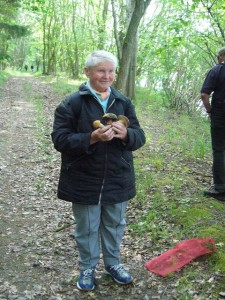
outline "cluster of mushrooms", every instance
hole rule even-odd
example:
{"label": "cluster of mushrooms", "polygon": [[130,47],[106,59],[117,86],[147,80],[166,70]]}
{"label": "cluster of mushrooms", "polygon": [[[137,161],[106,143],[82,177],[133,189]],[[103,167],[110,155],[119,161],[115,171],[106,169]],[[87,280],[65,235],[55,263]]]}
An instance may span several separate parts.
{"label": "cluster of mushrooms", "polygon": [[[114,122],[118,121],[122,123],[125,127],[128,127],[129,125],[129,120],[126,116],[122,115],[116,116],[115,114],[111,113],[105,113],[102,118],[103,122],[107,125],[111,125]],[[99,128],[103,128],[105,125],[101,123],[101,121],[100,120],[96,120],[93,122],[93,126],[95,129]]]}

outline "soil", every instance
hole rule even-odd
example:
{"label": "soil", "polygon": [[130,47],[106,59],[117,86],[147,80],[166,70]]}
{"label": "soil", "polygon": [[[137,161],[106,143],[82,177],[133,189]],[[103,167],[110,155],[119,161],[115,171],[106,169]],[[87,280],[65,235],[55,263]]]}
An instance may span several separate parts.
{"label": "soil", "polygon": [[[194,280],[200,284],[194,285],[192,290],[185,291],[189,298],[183,298],[184,290],[179,290],[177,283],[178,279],[182,275],[182,271],[173,277],[163,278],[148,271],[144,266],[144,262],[151,259],[164,249],[154,249],[146,237],[132,237],[128,228],[124,237],[121,252],[125,266],[132,274],[134,278],[134,283],[127,286],[121,286],[114,283],[112,279],[103,274],[103,265],[101,260],[96,271],[97,288],[91,292],[81,292],[76,287],[76,280],[79,273],[77,262],[78,254],[73,235],[74,220],[72,215],[71,204],[57,199],[56,192],[59,172],[60,156],[53,148],[50,139],[50,135],[54,110],[61,98],[52,91],[50,86],[41,80],[30,76],[23,77],[11,77],[0,91],[0,170],[1,174],[0,189],[0,235],[1,239],[0,250],[0,300],[26,300],[30,299],[45,300],[69,300],[96,299],[115,300],[184,299],[202,300],[209,299],[219,299],[211,297],[211,292],[215,287],[214,283],[209,285],[206,296],[201,296],[201,281],[213,281],[214,275],[209,273],[204,274],[204,263],[202,263],[203,271],[201,277]],[[131,220],[136,212],[128,208],[128,220]],[[43,108],[41,115],[37,115],[38,107],[40,100]]]}

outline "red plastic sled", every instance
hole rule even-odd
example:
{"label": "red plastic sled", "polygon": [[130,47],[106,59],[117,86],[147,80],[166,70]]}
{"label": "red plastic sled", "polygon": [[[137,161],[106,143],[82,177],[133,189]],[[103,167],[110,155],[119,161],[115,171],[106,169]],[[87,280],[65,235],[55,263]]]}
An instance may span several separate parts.
{"label": "red plastic sled", "polygon": [[177,244],[173,248],[169,250],[157,257],[145,263],[145,267],[150,271],[164,277],[170,273],[176,271],[196,258],[203,255],[212,253],[216,251],[216,247],[213,239],[209,238],[199,239],[201,238],[195,238],[190,240],[184,241]]}

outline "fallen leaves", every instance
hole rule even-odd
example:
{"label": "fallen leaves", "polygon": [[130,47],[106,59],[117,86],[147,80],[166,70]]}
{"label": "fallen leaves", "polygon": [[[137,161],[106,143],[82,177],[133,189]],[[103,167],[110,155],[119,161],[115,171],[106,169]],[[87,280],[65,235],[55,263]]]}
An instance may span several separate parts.
{"label": "fallen leaves", "polygon": [[[170,278],[161,279],[145,269],[144,262],[160,254],[169,248],[170,244],[175,242],[173,235],[174,228],[173,223],[169,222],[165,213],[163,220],[155,221],[154,211],[161,210],[167,212],[170,202],[170,196],[168,202],[156,208],[151,200],[157,187],[149,186],[149,195],[145,195],[145,202],[140,204],[133,203],[129,206],[127,214],[128,226],[125,233],[121,249],[121,255],[125,265],[134,276],[134,285],[122,286],[116,284],[111,277],[104,275],[104,265],[101,257],[96,273],[97,286],[95,291],[83,293],[76,289],[76,281],[79,274],[78,261],[78,253],[73,236],[74,222],[72,215],[71,204],[57,199],[56,193],[60,164],[60,155],[53,148],[50,138],[54,108],[60,100],[52,91],[50,86],[32,77],[22,78],[16,77],[9,80],[5,89],[4,105],[1,106],[1,129],[3,133],[4,141],[0,139],[0,169],[1,173],[0,192],[0,234],[1,238],[0,255],[0,300],[85,300],[90,299],[103,300],[151,300],[156,299],[164,300],[180,299],[184,294],[192,300],[200,300],[202,291],[207,286],[206,299],[211,299],[210,293],[213,293],[212,285],[216,285],[217,277],[204,271],[196,277],[189,279],[193,286],[183,289],[182,272]],[[36,113],[35,104],[36,98],[43,99],[43,112],[41,128],[37,128],[35,117]],[[161,168],[163,161],[156,160],[154,166],[146,165],[145,172],[154,171]],[[172,181],[168,181],[165,185],[163,192],[167,195],[172,195]],[[28,95],[23,88],[23,83],[29,83],[31,87]],[[187,167],[180,168],[180,172],[191,172]],[[204,268],[204,263],[200,263],[193,268]],[[153,127],[146,126],[146,130],[156,131]],[[191,200],[187,198],[183,200],[188,206]],[[39,129],[42,135],[36,134]],[[224,297],[222,290],[219,296]],[[157,127],[157,135],[161,133]],[[155,149],[162,149],[156,145]],[[171,171],[174,166],[170,165]]]}

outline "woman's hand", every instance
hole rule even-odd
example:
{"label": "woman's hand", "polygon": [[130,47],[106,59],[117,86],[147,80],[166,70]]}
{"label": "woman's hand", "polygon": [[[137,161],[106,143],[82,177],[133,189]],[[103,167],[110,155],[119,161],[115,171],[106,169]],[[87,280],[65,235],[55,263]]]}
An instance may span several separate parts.
{"label": "woman's hand", "polygon": [[115,132],[112,127],[112,125],[107,125],[102,128],[99,128],[93,131],[91,135],[91,139],[90,144],[93,144],[97,142],[102,141],[104,142],[112,140],[115,136]]}
{"label": "woman's hand", "polygon": [[117,138],[118,138],[124,141],[127,139],[127,128],[119,121],[115,122],[113,122],[112,125],[111,124],[113,130],[115,134],[114,137]]}

